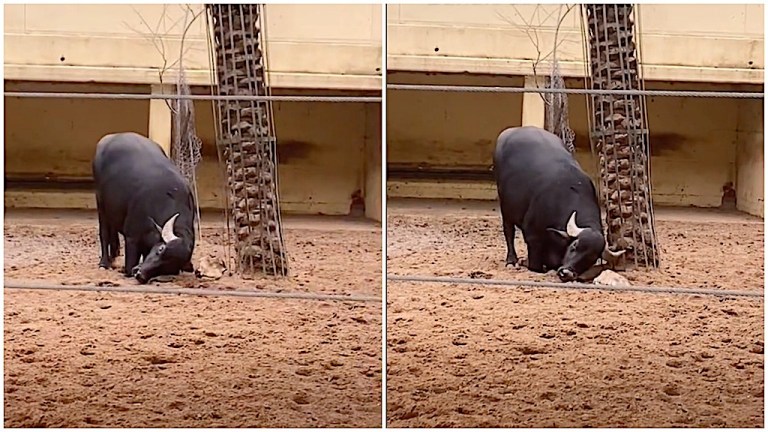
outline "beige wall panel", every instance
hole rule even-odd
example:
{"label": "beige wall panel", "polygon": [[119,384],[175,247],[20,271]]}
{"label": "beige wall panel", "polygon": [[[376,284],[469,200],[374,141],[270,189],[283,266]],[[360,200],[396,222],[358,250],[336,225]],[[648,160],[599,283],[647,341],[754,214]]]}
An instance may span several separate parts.
{"label": "beige wall panel", "polygon": [[[184,5],[140,4],[94,4],[86,5],[64,4],[28,4],[24,5],[6,5],[5,10],[12,8],[23,8],[25,12],[25,31],[32,33],[51,34],[65,34],[136,38],[143,39],[148,31],[147,26],[160,35],[167,33],[172,37],[179,37],[183,32],[183,23],[186,9]],[[205,32],[205,20],[198,20],[191,24],[188,38],[200,38]],[[200,12],[202,5],[189,5],[195,15]]]}
{"label": "beige wall panel", "polygon": [[[270,45],[269,59],[271,72],[284,74],[291,73],[345,75],[373,76],[380,73],[376,70],[381,68],[381,46],[375,47],[363,45],[344,45],[321,42],[304,42],[300,43],[276,42]],[[376,89],[380,89],[380,80],[379,85]]]}
{"label": "beige wall panel", "polygon": [[[496,139],[499,133],[506,128],[520,125],[522,102],[522,94],[503,94],[412,91],[389,91],[387,106],[387,164],[422,164],[459,167],[466,166],[489,166]],[[476,85],[487,85],[493,82],[503,85],[522,85],[522,78],[510,78],[464,77],[461,84]],[[389,74],[387,82],[412,83],[417,81],[418,74]],[[429,80],[434,84],[448,83],[452,78],[435,76]]]}
{"label": "beige wall panel", "polygon": [[[165,57],[170,65],[178,59],[185,15],[183,5],[103,5],[5,5],[5,78],[18,80],[122,82],[154,84],[159,81],[158,73],[163,67]],[[268,76],[273,86],[291,88],[377,89],[381,87],[381,5],[268,5],[266,9],[269,70]],[[205,21],[201,17],[191,26],[184,43],[185,49],[184,63],[190,84],[207,85],[211,83]],[[171,69],[166,75],[171,80],[175,73]],[[194,12],[200,11],[201,5],[192,5]],[[161,39],[155,38],[152,33],[166,35]]]}
{"label": "beige wall panel", "polygon": [[[300,5],[280,4],[267,5],[268,35],[271,40],[283,42],[288,41],[328,41],[362,43],[381,42],[381,5],[368,4],[327,5],[319,4],[304,4]],[[374,32],[377,27],[379,32]]]}
{"label": "beige wall panel", "polygon": [[[17,65],[22,70],[39,70],[41,66],[57,67],[63,69],[72,68],[90,70],[95,74],[95,78],[112,79],[107,74],[110,68],[151,72],[145,75],[148,83],[158,83],[160,71],[164,62],[163,57],[151,41],[138,38],[99,38],[77,35],[66,36],[51,34],[46,35],[5,35],[5,64]],[[203,79],[203,83],[193,82],[193,84],[210,84],[211,80],[208,65],[205,42],[187,41],[185,49],[189,49],[190,55],[184,59],[185,66],[196,80]],[[164,40],[167,64],[175,63],[181,48],[181,42],[177,40]],[[171,79],[176,75],[170,70],[168,75]],[[10,79],[26,79],[23,77],[6,77]],[[204,55],[191,55],[200,51]]]}
{"label": "beige wall panel", "polygon": [[21,5],[4,5],[4,30],[6,33],[11,32],[23,32],[25,27],[25,8]]}
{"label": "beige wall panel", "polygon": [[[97,142],[106,134],[116,131],[132,131],[146,135],[148,130],[149,102],[139,100],[101,100],[81,99],[75,100],[53,99],[5,98],[4,141],[6,174],[41,174],[52,173],[60,176],[91,177],[91,163]],[[140,89],[147,93],[150,89],[140,86],[100,86],[97,90],[108,92],[135,92]],[[37,91],[84,91],[83,86],[46,86]],[[34,91],[38,89],[25,85],[19,86],[7,83],[5,91]]]}
{"label": "beige wall panel", "polygon": [[[749,36],[763,36],[763,28],[754,28],[754,23],[761,22],[754,14],[762,14],[764,9],[760,5],[732,4],[722,3],[724,4],[641,4],[640,9],[641,13],[640,17],[643,31],[655,34],[682,35],[697,35],[707,37],[730,36],[740,37]],[[748,20],[753,24],[749,29],[747,25]]]}
{"label": "beige wall panel", "polygon": [[[388,12],[388,67],[394,70],[522,74],[531,74],[531,61],[539,56],[538,50],[544,58],[553,49],[558,12],[566,8],[559,5],[389,5]],[[764,62],[763,5],[730,4],[714,5],[659,5],[640,5],[639,19],[645,78],[651,80],[703,81],[763,83]],[[580,19],[577,7],[565,17],[557,39],[562,42],[557,51],[562,73],[567,76],[583,76],[585,71]],[[537,38],[539,49],[533,43]]]}

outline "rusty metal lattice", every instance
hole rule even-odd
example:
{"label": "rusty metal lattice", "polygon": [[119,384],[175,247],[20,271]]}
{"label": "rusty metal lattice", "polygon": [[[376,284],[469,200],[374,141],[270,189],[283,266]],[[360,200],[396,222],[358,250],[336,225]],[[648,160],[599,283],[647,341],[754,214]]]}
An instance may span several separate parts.
{"label": "rusty metal lattice", "polygon": [[[649,135],[645,97],[637,94],[627,95],[592,95],[589,102],[593,120],[590,125],[590,137],[593,148],[599,156],[600,188],[608,229],[608,242],[614,248],[627,250],[627,259],[634,260],[635,266],[658,268],[660,261],[651,196]],[[609,4],[585,5],[588,33],[592,89],[625,90],[640,90],[643,85],[640,73],[634,34],[633,6],[629,4],[615,5]]]}
{"label": "rusty metal lattice", "polygon": [[[227,172],[227,218],[230,244],[235,243],[235,268],[242,273],[256,272],[259,268],[264,274],[288,275],[288,261],[283,237],[277,180],[277,168],[276,141],[272,118],[272,107],[269,101],[226,101],[216,101],[217,144],[220,160]],[[218,95],[246,95],[269,96],[269,90],[265,80],[264,44],[261,15],[262,4],[206,4],[209,26],[212,32]]]}

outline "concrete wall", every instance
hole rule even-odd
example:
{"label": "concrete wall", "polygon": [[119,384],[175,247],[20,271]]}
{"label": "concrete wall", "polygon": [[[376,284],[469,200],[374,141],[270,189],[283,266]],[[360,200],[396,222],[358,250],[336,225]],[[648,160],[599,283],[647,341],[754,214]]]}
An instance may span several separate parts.
{"label": "concrete wall", "polygon": [[[367,217],[380,220],[381,207],[380,158],[376,159],[375,151],[381,150],[379,104],[347,103],[306,103],[286,102],[274,104],[275,125],[278,138],[279,174],[282,209],[288,213],[347,215],[356,195],[365,202]],[[133,131],[147,135],[149,101],[130,101],[5,98],[5,178],[53,176],[87,179],[91,177],[91,162],[96,143],[105,134],[117,131]],[[198,180],[201,206],[205,208],[221,208],[223,204],[224,178],[218,164],[211,102],[197,101],[196,106],[198,136],[203,140],[204,159],[198,168]],[[5,206],[95,208],[93,192],[6,190]],[[6,82],[6,91],[146,92],[146,86],[31,83]],[[318,90],[292,90],[291,94],[324,94]],[[360,95],[360,92],[341,92],[348,95]]]}
{"label": "concrete wall", "polygon": [[[174,65],[184,45],[183,59],[188,81],[199,93],[208,94],[212,78],[204,13],[194,22],[190,17],[203,11],[203,6],[149,4],[141,5],[5,5],[4,63],[6,91],[47,91],[161,93],[160,72],[164,70],[164,82],[173,82],[177,72]],[[275,125],[278,137],[279,183],[283,211],[290,213],[347,215],[363,213],[371,219],[381,220],[381,125],[380,104],[344,103],[289,103],[274,103]],[[274,94],[375,96],[381,89],[382,38],[381,5],[269,5],[265,6],[268,80]],[[103,135],[118,131],[134,131],[151,137],[167,150],[170,142],[170,113],[163,101],[28,99],[6,98],[5,124],[6,178],[90,178],[94,146]],[[198,169],[201,207],[222,207],[224,179],[218,166],[211,102],[196,102],[197,130],[203,141],[204,158]],[[12,190],[5,192],[7,206],[60,207],[95,207],[92,192],[62,190],[52,186],[44,190]],[[183,37],[186,21],[191,24]]]}
{"label": "concrete wall", "polygon": [[[762,208],[763,192],[762,101],[727,99],[648,97],[647,102],[651,135],[653,196],[656,205],[719,207],[722,202],[724,186],[730,182],[735,185],[740,209],[756,214],[755,206]],[[420,165],[452,170],[472,168],[478,171],[486,170],[491,166],[493,147],[500,131],[507,127],[522,125],[522,96],[506,94],[480,94],[453,92],[388,91],[388,166]],[[453,181],[430,179],[391,179],[388,183],[388,197],[410,197],[496,199],[495,184],[491,181]],[[596,181],[597,166],[589,147],[586,99],[578,94],[569,97],[570,125],[576,133],[577,159]],[[481,85],[521,85],[522,78],[485,78],[477,76],[440,76],[409,73],[389,73],[388,82],[428,82],[432,84]],[[713,91],[761,91],[754,86],[647,82],[648,89],[706,90]],[[566,84],[570,87],[583,87],[583,80],[569,79]]]}
{"label": "concrete wall", "polygon": [[[373,146],[381,142],[376,123],[370,121],[370,112],[376,110],[378,104],[349,103],[287,102],[274,104],[275,127],[278,138],[279,180],[282,208],[287,213],[342,215],[350,214],[352,204],[358,194],[366,203],[367,216],[380,220],[380,211],[374,215],[370,210],[381,206],[380,180],[378,190],[366,190],[366,179],[368,169],[366,162],[366,145]],[[220,170],[214,142],[215,132],[210,104],[197,103],[199,132],[207,149],[204,160],[199,169],[202,206],[213,208],[223,207],[224,203],[222,195],[225,178]],[[318,94],[318,91],[293,91],[292,94]]]}
{"label": "concrete wall", "polygon": [[[585,74],[584,57],[579,7],[566,14],[566,5],[481,5],[475,4],[429,5],[403,4],[387,6],[388,70],[521,75],[532,75],[532,60],[545,57],[553,49],[559,15],[563,16],[557,38],[560,44],[557,52],[562,72],[566,76],[580,77]],[[645,78],[649,80],[762,83],[764,64],[764,10],[762,4],[690,4],[684,5],[644,4],[639,6],[637,16]]]}
{"label": "concrete wall", "polygon": [[[583,87],[586,72],[582,20],[578,6],[568,13],[566,5],[388,5],[387,22],[388,83],[405,83],[503,86],[533,86],[535,73],[549,73],[548,61],[557,39],[557,57],[569,87]],[[491,180],[447,180],[434,173],[416,178],[402,173],[402,167],[422,166],[458,174],[469,169],[479,176],[491,165],[493,145],[499,132],[505,127],[525,125],[543,126],[543,104],[538,94],[480,94],[451,92],[389,91],[388,96],[388,168],[399,174],[388,178],[388,197],[419,197],[496,199],[496,188]],[[652,176],[655,204],[714,207],[723,205],[724,188],[735,187],[737,208],[762,216],[763,188],[762,101],[724,99],[659,97],[647,99],[652,152]],[[643,76],[649,89],[763,91],[764,48],[763,5],[642,5],[636,8]],[[570,123],[577,135],[577,159],[594,178],[597,168],[589,149],[586,97],[570,96]]]}
{"label": "concrete wall", "polygon": [[[147,101],[119,100],[5,98],[4,123],[5,175],[23,175],[50,174],[66,177],[90,176],[93,153],[96,144],[101,137],[110,131],[128,130],[147,135],[149,106]],[[87,87],[71,84],[42,84],[5,82],[5,91],[83,91],[86,87],[93,91],[97,89],[92,86]],[[148,86],[132,85],[107,85],[98,87],[100,92],[148,93]]]}
{"label": "concrete wall", "polygon": [[[488,157],[493,150],[497,134],[507,126],[518,123],[521,116],[522,98],[520,94],[468,93],[450,92],[401,91],[388,91],[387,108],[388,163],[403,165],[448,165],[456,167],[487,167],[489,163]],[[466,85],[495,85],[522,86],[522,78],[466,76],[458,79]],[[387,82],[408,83],[417,83],[421,74],[389,73]],[[457,81],[454,77],[437,75],[429,77],[430,84],[449,85]]]}
{"label": "concrete wall", "polygon": [[[184,39],[184,62],[190,84],[207,85],[212,82],[209,67],[205,14],[193,22],[190,17],[202,11],[203,5],[192,5],[189,15],[184,5],[143,4],[132,5],[16,4],[4,6],[4,47],[5,79],[19,80],[130,83],[153,84],[159,82],[158,72],[163,66],[163,56],[172,65],[179,57],[186,16],[192,23]],[[290,88],[380,89],[382,44],[381,4],[307,5],[270,4],[265,7],[269,79],[272,86]],[[172,66],[165,76],[171,78],[176,74]],[[166,34],[161,40],[155,34]]]}
{"label": "concrete wall", "polygon": [[[745,169],[744,161],[737,160],[738,149],[748,141],[742,129],[745,122],[753,127],[755,139],[760,139],[760,149],[762,153],[762,102],[746,100],[666,97],[648,97],[647,101],[649,126],[651,131],[651,162],[654,203],[663,205],[713,207],[719,207],[723,203],[724,187],[730,183],[740,192],[742,188],[755,190],[757,177],[744,178],[740,183],[736,177]],[[577,157],[590,174],[596,176],[596,162],[591,156],[588,145],[587,114],[584,97],[571,96],[569,100],[571,127],[575,130],[580,148]],[[746,91],[763,91],[752,86],[720,85],[698,83],[694,85],[648,82],[647,88],[661,90]],[[761,159],[759,183],[762,184],[762,163]],[[577,87],[575,80],[569,83]],[[762,186],[759,194],[762,201]]]}

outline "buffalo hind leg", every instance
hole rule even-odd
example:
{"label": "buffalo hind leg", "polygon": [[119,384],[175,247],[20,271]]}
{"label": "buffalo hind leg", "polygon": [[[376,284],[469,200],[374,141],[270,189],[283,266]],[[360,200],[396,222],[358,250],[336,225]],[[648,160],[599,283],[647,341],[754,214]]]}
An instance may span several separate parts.
{"label": "buffalo hind leg", "polygon": [[[102,215],[101,211],[98,212],[99,231],[101,254],[99,264],[99,268],[107,269],[111,268],[112,258],[110,250],[111,242],[111,237],[110,235],[112,231],[107,223],[106,217]],[[97,198],[97,206],[99,204]]]}
{"label": "buffalo hind leg", "polygon": [[110,238],[109,245],[109,249],[110,247],[109,253],[110,261],[114,261],[114,260],[119,254],[120,247],[119,238],[118,232],[115,230],[111,230],[109,238]]}
{"label": "buffalo hind leg", "polygon": [[518,263],[518,258],[516,253],[514,244],[515,234],[515,225],[502,217],[503,229],[507,247],[507,255],[505,261],[505,266],[514,265],[515,267]]}
{"label": "buffalo hind leg", "polygon": [[107,234],[109,230],[105,227],[103,223],[100,223],[100,235],[101,257],[99,263],[99,268],[107,269],[111,268],[112,260],[110,249],[110,243],[108,234]]}

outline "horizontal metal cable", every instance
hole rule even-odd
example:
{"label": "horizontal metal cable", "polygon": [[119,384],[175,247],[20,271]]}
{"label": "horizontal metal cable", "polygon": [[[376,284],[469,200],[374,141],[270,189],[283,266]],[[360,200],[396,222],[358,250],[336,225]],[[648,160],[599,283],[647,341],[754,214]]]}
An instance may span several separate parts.
{"label": "horizontal metal cable", "polygon": [[342,301],[369,302],[377,302],[381,304],[381,297],[360,295],[339,295],[306,293],[292,292],[294,293],[274,292],[243,291],[224,289],[194,289],[171,286],[167,287],[159,286],[106,286],[41,284],[34,282],[26,282],[7,280],[4,284],[5,289],[53,290],[74,291],[116,292],[156,294],[174,294],[200,296],[219,296],[252,297],[309,300]]}
{"label": "horizontal metal cable", "polygon": [[462,92],[517,93],[556,93],[602,95],[634,95],[657,96],[690,97],[715,98],[737,98],[764,99],[764,92],[732,92],[710,91],[682,91],[660,90],[611,90],[589,89],[567,89],[545,88],[510,87],[470,86],[428,85],[394,84],[387,84],[387,90],[396,90],[435,91]]}
{"label": "horizontal metal cable", "polygon": [[572,282],[568,283],[529,281],[503,280],[460,278],[420,276],[388,275],[387,281],[434,283],[462,284],[506,286],[533,287],[579,290],[618,291],[631,291],[653,293],[690,294],[721,296],[737,296],[758,298],[762,299],[764,295],[762,291],[742,291],[696,288],[677,288],[642,286],[610,286]]}
{"label": "horizontal metal cable", "polygon": [[60,98],[83,99],[141,100],[154,100],[158,99],[167,100],[200,100],[209,101],[213,100],[220,101],[264,101],[287,102],[333,102],[338,103],[353,102],[358,103],[381,102],[382,98],[378,96],[365,97],[361,96],[269,96],[243,95],[189,95],[167,94],[126,94],[114,93],[40,92],[5,92],[4,97],[31,98]]}

